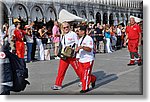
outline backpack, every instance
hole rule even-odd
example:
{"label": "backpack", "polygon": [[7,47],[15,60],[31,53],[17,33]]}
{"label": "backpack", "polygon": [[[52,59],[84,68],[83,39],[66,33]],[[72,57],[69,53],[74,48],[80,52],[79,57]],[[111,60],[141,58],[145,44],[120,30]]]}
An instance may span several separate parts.
{"label": "backpack", "polygon": [[13,74],[13,86],[11,91],[18,92],[23,91],[26,87],[27,84],[31,84],[25,79],[28,78],[28,69],[26,68],[26,64],[24,60],[25,59],[18,58],[18,56],[16,56],[16,55],[9,52],[7,54],[12,68]]}

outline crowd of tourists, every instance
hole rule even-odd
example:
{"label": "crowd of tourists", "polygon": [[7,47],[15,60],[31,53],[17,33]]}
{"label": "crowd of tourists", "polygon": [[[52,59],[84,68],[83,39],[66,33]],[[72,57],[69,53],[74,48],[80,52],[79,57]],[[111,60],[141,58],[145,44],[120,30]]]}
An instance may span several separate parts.
{"label": "crowd of tourists", "polygon": [[[142,33],[140,25],[136,23],[134,18],[130,18],[130,25],[126,25],[122,23],[114,26],[114,25],[105,24],[101,25],[100,23],[88,22],[82,21],[84,22],[64,22],[60,24],[58,21],[54,21],[49,25],[42,22],[32,22],[31,24],[23,26],[21,20],[17,19],[13,19],[13,24],[9,27],[7,23],[1,26],[0,33],[0,42],[1,44],[5,43],[9,43],[11,48],[11,52],[17,55],[20,59],[25,59],[25,55],[27,55],[26,63],[30,63],[36,60],[37,61],[51,60],[52,56],[56,59],[60,59],[58,68],[58,73],[56,79],[55,85],[51,87],[54,90],[60,90],[62,87],[62,83],[69,64],[71,64],[80,80],[82,87],[81,93],[89,92],[89,85],[91,84],[92,88],[95,88],[96,76],[92,75],[92,68],[94,61],[95,54],[100,53],[102,54],[107,53],[112,53],[117,50],[121,50],[121,49],[126,47],[128,42],[128,47],[130,54],[130,62],[127,66],[135,65],[135,58],[137,59],[139,67],[143,63],[140,56],[138,53],[138,46],[141,45],[142,39]],[[38,58],[36,58],[36,51],[38,51]],[[53,51],[53,55],[52,54],[51,51]]]}

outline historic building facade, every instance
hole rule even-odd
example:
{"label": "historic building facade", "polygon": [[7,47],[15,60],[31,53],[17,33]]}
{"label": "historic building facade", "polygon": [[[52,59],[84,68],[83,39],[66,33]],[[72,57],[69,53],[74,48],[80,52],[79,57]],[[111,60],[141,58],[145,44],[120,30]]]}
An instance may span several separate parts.
{"label": "historic building facade", "polygon": [[10,26],[12,24],[12,20],[15,18],[21,17],[23,20],[29,24],[31,22],[37,20],[44,20],[44,22],[48,22],[50,20],[57,20],[58,18],[59,13],[61,9],[65,9],[74,14],[83,18],[88,21],[93,21],[98,22],[102,24],[112,24],[117,25],[117,24],[122,22],[126,24],[128,20],[130,15],[133,15],[137,17],[142,18],[143,16],[143,1],[141,0],[1,0],[1,6],[3,22],[7,22]]}

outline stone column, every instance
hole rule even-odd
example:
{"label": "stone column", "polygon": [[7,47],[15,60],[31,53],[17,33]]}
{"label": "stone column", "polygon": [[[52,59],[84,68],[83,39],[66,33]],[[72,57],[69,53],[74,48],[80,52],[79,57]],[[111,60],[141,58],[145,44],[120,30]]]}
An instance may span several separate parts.
{"label": "stone column", "polygon": [[101,17],[101,25],[103,25],[103,11],[100,11]]}
{"label": "stone column", "polygon": [[128,12],[128,23],[130,19],[130,12]]}
{"label": "stone column", "polygon": [[43,19],[44,20],[44,24],[46,24],[46,16],[44,16]]}
{"label": "stone column", "polygon": [[113,25],[116,25],[116,14],[117,13],[113,12],[113,21],[114,19]]}
{"label": "stone column", "polygon": [[107,15],[107,24],[109,24],[109,18],[110,12],[108,10]]}
{"label": "stone column", "polygon": [[128,21],[130,17],[130,12],[128,12]]}
{"label": "stone column", "polygon": [[126,21],[127,21],[125,12],[124,15],[123,13],[124,17],[123,21],[126,27]]}
{"label": "stone column", "polygon": [[28,26],[31,22],[31,17],[28,17]]}
{"label": "stone column", "polygon": [[121,18],[121,13],[119,11],[118,15],[119,13],[119,20],[118,24],[120,24]]}
{"label": "stone column", "polygon": [[11,26],[13,22],[12,21],[12,17],[8,17],[9,22],[9,26]]}

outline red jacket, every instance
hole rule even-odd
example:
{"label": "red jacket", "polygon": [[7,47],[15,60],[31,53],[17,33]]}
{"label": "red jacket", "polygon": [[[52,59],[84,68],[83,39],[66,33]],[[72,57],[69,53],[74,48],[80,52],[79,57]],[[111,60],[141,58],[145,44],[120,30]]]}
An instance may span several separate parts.
{"label": "red jacket", "polygon": [[136,24],[132,26],[127,26],[126,28],[126,32],[128,35],[128,39],[130,40],[135,39],[139,39],[139,33],[141,33],[141,29],[139,25],[137,24]]}

